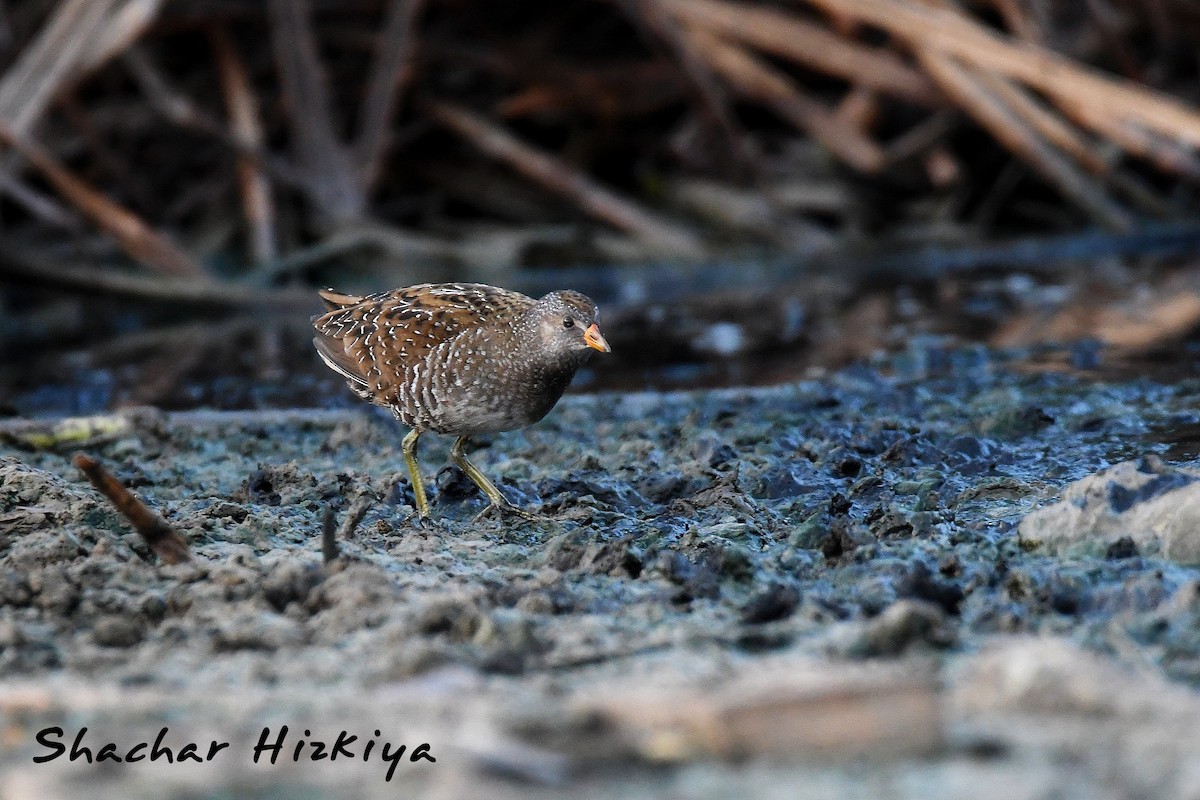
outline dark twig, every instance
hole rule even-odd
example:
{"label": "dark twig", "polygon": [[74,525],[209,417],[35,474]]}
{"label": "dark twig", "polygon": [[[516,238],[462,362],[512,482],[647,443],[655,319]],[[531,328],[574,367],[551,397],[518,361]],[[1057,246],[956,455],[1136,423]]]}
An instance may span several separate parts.
{"label": "dark twig", "polygon": [[835,115],[819,101],[805,92],[784,74],[736,43],[725,41],[703,29],[695,28],[689,34],[693,43],[706,57],[711,65],[742,95],[767,104],[781,116],[822,143],[828,150],[859,171],[869,174],[878,172],[883,167],[883,150],[870,136]]}
{"label": "dark twig", "polygon": [[[1006,103],[1002,97],[993,91],[966,66],[950,57],[930,50],[920,50],[918,54],[919,61],[946,92],[1009,149],[1036,169],[1061,192],[1106,227],[1121,231],[1133,228],[1133,220],[1129,213],[1105,194],[1102,188]],[[1028,101],[1026,108],[1037,108]],[[1016,95],[1027,101],[1023,95]]]}
{"label": "dark twig", "polygon": [[314,303],[311,291],[275,289],[217,282],[206,279],[188,280],[63,264],[46,258],[23,253],[13,248],[0,248],[0,274],[7,280],[89,294],[105,294],[194,306],[223,307],[275,307],[299,309],[311,308]]}
{"label": "dark twig", "polygon": [[354,150],[362,185],[372,187],[380,176],[384,159],[391,141],[392,120],[400,100],[400,94],[411,79],[416,20],[424,6],[424,0],[390,0],[383,29],[379,35],[377,51],[360,112],[360,121]]}
{"label": "dark twig", "polygon": [[322,551],[324,564],[328,564],[336,560],[340,555],[337,537],[336,515],[331,505],[326,507],[322,519]]}
{"label": "dark twig", "polygon": [[0,166],[0,191],[32,215],[42,221],[77,234],[82,233],[86,227],[84,220],[76,213],[46,194],[30,186],[6,169]]}
{"label": "dark twig", "polygon": [[830,13],[879,27],[918,50],[949,58],[970,68],[1009,78],[1039,92],[1055,105],[1088,105],[1110,120],[1135,121],[1142,125],[1192,147],[1200,142],[1200,112],[1175,97],[1168,96],[1127,81],[1120,80],[1047,49],[1000,36],[953,5],[913,3],[896,0],[811,0],[812,4]]}
{"label": "dark twig", "polygon": [[257,142],[246,138],[237,131],[229,131],[221,121],[197,107],[195,103],[169,85],[162,73],[141,48],[134,46],[124,53],[121,60],[152,109],[171,122],[185,129],[209,135],[241,156],[252,160],[274,179],[294,189],[308,190],[308,178],[283,158],[269,152]]}
{"label": "dark twig", "polygon": [[737,4],[716,0],[655,0],[659,5],[679,20],[700,28],[712,35],[744,47],[748,46],[843,79],[852,84],[902,98],[923,106],[937,106],[941,102],[936,89],[927,77],[914,70],[890,51],[860,44],[850,37],[844,37],[781,10],[749,4]]}
{"label": "dark twig", "polygon": [[104,494],[117,510],[126,517],[151,550],[166,564],[177,564],[191,560],[186,541],[160,516],[150,509],[124,486],[95,459],[83,453],[77,453],[73,459],[74,465],[81,470],[97,490]]}
{"label": "dark twig", "polygon": [[[244,64],[231,37],[224,27],[215,26],[209,29],[209,41],[214,52],[224,91],[231,124],[238,138],[252,144],[257,150],[262,148],[265,136],[259,112],[259,104]],[[236,164],[244,214],[249,231],[249,251],[254,263],[268,262],[277,256],[275,244],[275,210],[272,200],[270,184],[259,163],[251,157],[240,155]]]}
{"label": "dark twig", "polygon": [[374,504],[374,499],[368,495],[362,494],[355,498],[348,510],[346,516],[338,530],[338,539],[343,540],[350,538],[367,513]]}
{"label": "dark twig", "polygon": [[0,117],[10,129],[21,135],[27,134],[62,86],[75,76],[91,39],[103,31],[106,18],[113,10],[116,0],[69,0],[59,4],[34,41],[24,49],[16,62],[8,66],[0,83]]}
{"label": "dark twig", "polygon": [[30,162],[59,193],[98,226],[113,237],[131,258],[159,272],[177,276],[197,277],[203,275],[203,269],[193,259],[131,211],[116,203],[68,169],[41,145],[14,132],[4,124],[0,122],[0,140],[12,147]]}
{"label": "dark twig", "polygon": [[473,112],[459,106],[443,102],[431,102],[426,105],[427,112],[441,124],[463,137],[484,154],[507,163],[519,172],[551,191],[572,201],[588,214],[630,234],[652,250],[665,255],[695,259],[704,256],[704,246],[696,234],[680,225],[662,218],[650,210],[604,186],[557,158],[522,141]]}
{"label": "dark twig", "polygon": [[298,160],[311,179],[309,200],[335,224],[362,217],[366,207],[366,197],[358,180],[348,151],[339,139],[336,131],[326,77],[319,58],[307,0],[271,0],[267,4],[274,52],[285,106],[291,122],[292,143]]}
{"label": "dark twig", "polygon": [[692,42],[669,16],[657,0],[630,0],[622,4],[635,19],[640,20],[651,32],[665,43],[677,58],[702,109],[722,138],[724,146],[737,166],[744,168],[754,168],[752,153],[747,146],[744,133],[735,122],[728,95]]}

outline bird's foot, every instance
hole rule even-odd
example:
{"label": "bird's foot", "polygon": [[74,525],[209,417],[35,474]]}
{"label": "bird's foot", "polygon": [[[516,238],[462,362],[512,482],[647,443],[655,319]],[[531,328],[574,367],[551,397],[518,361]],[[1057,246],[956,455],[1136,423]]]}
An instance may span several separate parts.
{"label": "bird's foot", "polygon": [[498,501],[493,501],[472,519],[472,524],[477,523],[493,515],[500,520],[507,514],[519,517],[527,521],[536,522],[543,518],[538,515],[521,509],[505,499]]}

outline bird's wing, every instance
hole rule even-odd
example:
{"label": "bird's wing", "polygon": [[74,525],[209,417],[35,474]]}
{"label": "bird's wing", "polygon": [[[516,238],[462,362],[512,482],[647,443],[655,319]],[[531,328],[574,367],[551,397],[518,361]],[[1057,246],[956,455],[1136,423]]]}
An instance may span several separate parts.
{"label": "bird's wing", "polygon": [[404,379],[408,370],[421,363],[433,348],[470,329],[499,324],[519,314],[534,304],[534,300],[522,294],[486,285],[453,283],[449,284],[424,284],[360,297],[324,290],[320,296],[332,310],[311,319],[318,334],[313,340],[317,350],[327,365],[345,377],[351,389],[364,398],[382,405],[391,405],[396,384]]}

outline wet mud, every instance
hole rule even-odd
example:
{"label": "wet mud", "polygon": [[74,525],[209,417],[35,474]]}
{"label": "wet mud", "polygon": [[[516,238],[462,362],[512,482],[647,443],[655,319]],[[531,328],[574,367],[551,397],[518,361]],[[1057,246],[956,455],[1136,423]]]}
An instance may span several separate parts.
{"label": "wet mud", "polygon": [[[140,796],[156,784],[182,797],[203,787],[258,788],[283,782],[311,796],[394,796],[398,785],[413,792],[613,796],[626,792],[727,796],[736,788],[762,796],[862,792],[886,784],[895,796],[1035,796],[1067,782],[1085,765],[1137,759],[1129,735],[1157,754],[1119,777],[1129,791],[1181,792],[1197,768],[1198,718],[1170,710],[1194,708],[1200,686],[1200,570],[1145,536],[1106,529],[1104,546],[1063,549],[1022,532],[1026,515],[1053,504],[1070,484],[1125,461],[1144,473],[1133,488],[1109,490],[1124,509],[1190,488],[1199,383],[1098,382],[978,361],[946,377],[895,378],[863,366],[783,388],[567,396],[542,424],[477,443],[472,458],[512,501],[541,518],[472,521],[485,502],[448,460],[449,439],[423,437],[421,453],[434,519],[417,521],[399,449],[404,428],[373,410],[133,413],[85,447],[185,537],[194,558],[166,567],[69,462],[75,448],[37,449],[13,436],[0,445],[0,671],[8,729],[3,768],[8,796],[69,796],[86,782],[96,796]],[[575,702],[590,692],[620,695],[630,686],[702,687],[764,664],[797,664],[829,674],[885,668],[932,679],[943,717],[933,756],[876,758],[867,749],[864,770],[798,752],[798,761],[623,743],[609,750]],[[147,765],[32,764],[36,732],[52,724],[142,739],[171,723],[176,736],[222,737],[247,751],[264,725],[317,726],[330,738],[343,729],[431,743],[437,763],[405,763],[390,782],[368,761],[251,765],[241,755],[222,764]],[[338,527],[338,559],[324,563],[320,531],[329,513]],[[1085,797],[1097,784],[1079,780],[1062,797]]]}

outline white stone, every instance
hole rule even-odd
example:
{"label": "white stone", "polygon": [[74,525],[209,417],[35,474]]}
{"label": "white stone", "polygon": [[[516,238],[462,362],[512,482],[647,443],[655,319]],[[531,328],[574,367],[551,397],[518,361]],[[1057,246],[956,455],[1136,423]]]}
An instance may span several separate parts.
{"label": "white stone", "polygon": [[1164,557],[1185,565],[1200,565],[1200,472],[1161,465],[1146,465],[1151,458],[1141,462],[1123,462],[1077,481],[1066,488],[1057,502],[1030,513],[1020,523],[1018,531],[1021,538],[1059,555],[1103,555],[1109,546],[1122,537],[1130,537],[1143,555]]}

